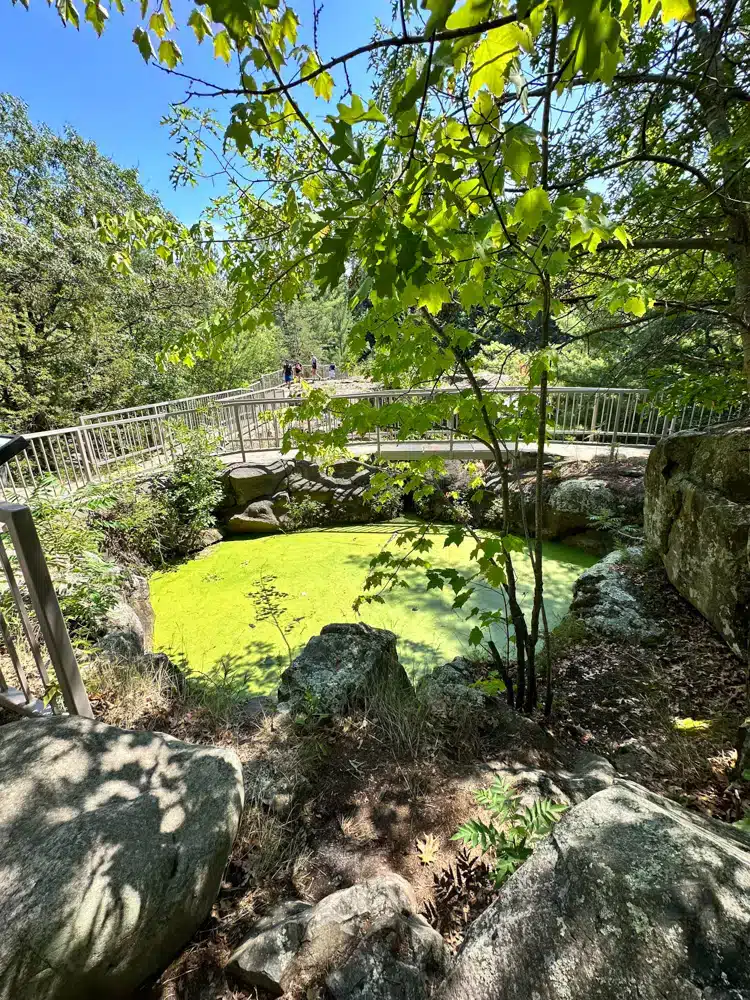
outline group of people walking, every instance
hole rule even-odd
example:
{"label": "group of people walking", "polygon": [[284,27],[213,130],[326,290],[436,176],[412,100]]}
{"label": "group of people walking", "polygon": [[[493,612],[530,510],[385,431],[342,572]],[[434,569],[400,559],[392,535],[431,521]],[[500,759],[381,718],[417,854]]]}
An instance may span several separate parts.
{"label": "group of people walking", "polygon": [[[285,384],[289,384],[293,381],[299,384],[302,380],[303,372],[303,367],[300,361],[296,360],[293,364],[289,360],[285,360],[283,367],[283,376]],[[310,362],[310,374],[311,380],[315,380],[319,378],[318,371],[318,361],[317,356],[313,355]],[[335,363],[330,363],[328,370],[328,379],[335,379],[337,374]]]}

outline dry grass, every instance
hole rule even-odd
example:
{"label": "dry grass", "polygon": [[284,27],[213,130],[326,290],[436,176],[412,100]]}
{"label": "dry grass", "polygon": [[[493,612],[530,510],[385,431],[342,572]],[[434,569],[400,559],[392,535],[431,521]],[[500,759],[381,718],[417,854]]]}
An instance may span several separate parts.
{"label": "dry grass", "polygon": [[127,728],[150,728],[140,723],[171,712],[182,695],[174,674],[158,657],[151,660],[134,660],[121,657],[99,655],[91,659],[84,667],[83,671],[85,683],[97,715],[109,724]]}

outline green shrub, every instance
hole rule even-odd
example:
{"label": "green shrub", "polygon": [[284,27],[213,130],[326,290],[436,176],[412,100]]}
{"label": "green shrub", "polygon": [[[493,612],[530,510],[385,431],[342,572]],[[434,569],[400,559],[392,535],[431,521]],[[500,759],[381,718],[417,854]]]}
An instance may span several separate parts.
{"label": "green shrub", "polygon": [[[58,481],[53,476],[46,476],[27,499],[63,614],[72,634],[79,640],[93,639],[101,630],[101,622],[116,602],[122,578],[121,570],[102,552],[103,535],[96,516],[111,502],[107,490],[101,487],[90,486],[72,495],[64,494]],[[5,591],[0,595],[0,607],[15,633],[19,635],[20,623],[9,592]]]}
{"label": "green shrub", "polygon": [[284,516],[285,526],[292,531],[319,526],[330,523],[331,517],[326,505],[309,497],[303,496],[297,499],[291,498],[288,502]]}
{"label": "green shrub", "polygon": [[376,496],[365,496],[365,502],[374,520],[390,520],[396,518],[403,512],[404,500],[404,490],[398,483],[391,483],[387,489],[379,490]]}
{"label": "green shrub", "polygon": [[203,531],[215,525],[214,511],[222,499],[222,488],[219,480],[222,464],[212,455],[213,443],[207,431],[182,429],[177,435],[181,450],[169,471],[147,480],[133,477],[121,479],[112,489],[114,495],[110,504],[101,514],[107,549],[116,558],[124,562],[136,561],[158,567],[169,559],[189,552],[195,545]]}
{"label": "green shrub", "polygon": [[538,800],[531,807],[522,807],[520,796],[515,793],[509,783],[497,776],[489,788],[474,792],[476,802],[490,813],[492,820],[488,825],[475,818],[462,825],[451,839],[461,842],[469,848],[479,848],[482,853],[490,853],[494,856],[490,876],[498,889],[502,884],[531,854],[537,841],[550,832],[566,810],[568,806],[545,799]]}

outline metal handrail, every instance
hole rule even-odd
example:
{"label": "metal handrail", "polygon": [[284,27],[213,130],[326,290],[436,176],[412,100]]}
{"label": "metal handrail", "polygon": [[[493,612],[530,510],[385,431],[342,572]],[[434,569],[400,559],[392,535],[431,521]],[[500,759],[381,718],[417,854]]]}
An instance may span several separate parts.
{"label": "metal handrail", "polygon": [[[192,397],[175,410],[152,404],[146,415],[131,407],[124,419],[92,421],[78,426],[25,434],[30,446],[0,470],[0,496],[10,500],[27,499],[45,476],[51,475],[68,491],[114,479],[133,467],[144,472],[169,466],[182,449],[178,429],[180,425],[207,430],[214,439],[216,456],[238,456],[244,460],[254,452],[281,448],[283,432],[278,419],[280,410],[300,404],[303,397],[273,394],[264,389],[261,395],[246,393],[227,399]],[[645,389],[550,387],[549,394],[550,442],[581,441],[610,444],[612,449],[625,444],[653,445],[662,437],[679,430],[704,428],[739,417],[743,407],[735,407],[718,417],[710,407],[689,406],[673,417],[665,416]],[[434,389],[397,390],[375,390],[337,395],[336,400],[347,403],[369,400],[379,408],[398,398],[417,401],[434,396]],[[431,428],[421,440],[434,441],[461,439],[454,419]],[[352,443],[402,439],[397,428],[382,428],[380,433],[351,438]],[[511,399],[527,389],[521,386],[502,386],[484,391]],[[331,430],[336,424],[335,414],[328,411],[317,425]],[[468,390],[452,387],[439,392],[457,395]]]}
{"label": "metal handrail", "polygon": [[[0,561],[10,595],[19,617],[22,632],[30,652],[41,683],[41,698],[36,696],[35,685],[30,684],[20,653],[6,618],[0,609],[0,636],[16,676],[17,686],[9,684],[0,669],[0,706],[22,714],[44,714],[50,710],[45,704],[45,698],[52,690],[43,652],[45,648],[65,706],[69,713],[93,719],[93,714],[30,510],[27,505],[0,503],[0,524],[5,530],[0,533]],[[10,538],[40,634],[38,638],[29,616],[24,598],[3,538]]]}

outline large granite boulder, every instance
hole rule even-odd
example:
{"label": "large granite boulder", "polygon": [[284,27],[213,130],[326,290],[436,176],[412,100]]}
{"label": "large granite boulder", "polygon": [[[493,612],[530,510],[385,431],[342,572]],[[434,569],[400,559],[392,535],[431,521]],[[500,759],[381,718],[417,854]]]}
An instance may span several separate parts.
{"label": "large granite boulder", "polygon": [[314,906],[298,901],[283,903],[257,922],[248,937],[230,958],[229,972],[243,984],[261,988],[272,994],[302,995],[324,983],[334,1000],[425,1000],[435,982],[444,976],[449,964],[449,951],[441,936],[416,911],[416,901],[409,883],[399,875],[392,874],[372,879],[329,895]]}
{"label": "large granite boulder", "polygon": [[750,626],[750,426],[725,428],[703,433],[680,433],[664,439],[651,451],[646,474],[645,524],[647,541],[660,555],[670,581],[715,627],[738,655],[746,656]]}
{"label": "large granite boulder", "polygon": [[270,497],[282,488],[285,481],[294,465],[292,460],[278,459],[265,464],[243,464],[232,467],[224,475],[225,487],[235,503],[243,506],[261,498]]}
{"label": "large granite boulder", "polygon": [[395,635],[390,631],[374,628],[363,623],[336,623],[325,626],[319,635],[312,637],[287,670],[282,674],[278,691],[279,702],[287,704],[292,711],[313,710],[325,715],[342,714],[352,706],[363,702],[368,695],[384,687],[393,690],[402,690],[407,697],[413,692],[407,674],[398,659]]}
{"label": "large granite boulder", "polygon": [[643,645],[654,645],[660,641],[664,633],[664,628],[646,612],[639,601],[638,592],[629,579],[627,569],[629,562],[641,558],[643,554],[639,547],[631,547],[625,550],[616,550],[583,572],[574,583],[570,612],[599,635],[612,640]]}
{"label": "large granite boulder", "polygon": [[243,806],[243,782],[239,759],[229,750],[189,745],[157,733],[126,731],[75,716],[23,721],[0,728],[0,1000],[117,1000],[128,996],[148,976],[164,967],[209,914],[238,827]]}
{"label": "large granite boulder", "polygon": [[703,819],[634,784],[618,782],[572,809],[500,892],[496,900],[472,926],[452,972],[437,995],[440,1000],[669,1000],[746,1000],[750,995],[750,842],[725,825]]}

